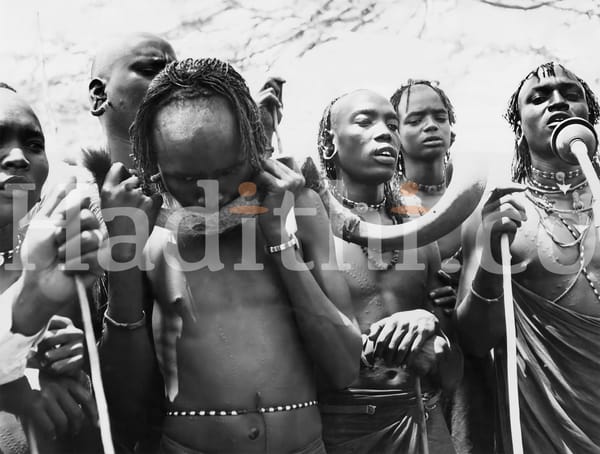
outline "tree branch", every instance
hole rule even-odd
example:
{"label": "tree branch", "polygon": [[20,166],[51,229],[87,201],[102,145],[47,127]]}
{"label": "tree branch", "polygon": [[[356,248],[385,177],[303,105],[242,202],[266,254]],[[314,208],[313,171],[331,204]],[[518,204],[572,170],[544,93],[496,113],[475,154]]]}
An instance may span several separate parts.
{"label": "tree branch", "polygon": [[504,3],[491,0],[478,0],[481,2],[492,6],[504,8],[508,9],[527,10],[531,10],[540,8],[546,6],[550,6],[558,2],[557,0],[549,1],[544,1],[534,4],[525,6],[521,5]]}

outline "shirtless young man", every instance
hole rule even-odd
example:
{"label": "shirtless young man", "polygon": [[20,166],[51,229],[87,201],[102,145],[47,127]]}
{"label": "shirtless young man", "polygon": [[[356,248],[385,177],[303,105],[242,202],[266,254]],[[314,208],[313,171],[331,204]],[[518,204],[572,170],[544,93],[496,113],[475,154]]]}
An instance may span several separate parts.
{"label": "shirtless young man", "polygon": [[[48,174],[48,163],[44,146],[44,136],[38,118],[27,103],[10,87],[0,83],[0,350],[0,410],[11,412],[25,418],[40,430],[37,436],[62,437],[78,432],[85,417],[83,410],[95,421],[96,415],[95,405],[90,390],[77,380],[82,364],[82,338],[73,330],[62,332],[60,336],[44,335],[52,316],[77,300],[72,274],[78,274],[88,286],[100,271],[97,261],[100,234],[97,221],[87,207],[88,201],[69,195],[68,201],[64,198],[74,185],[64,185],[51,189],[40,203],[41,190]],[[32,347],[40,342],[40,355],[55,375],[40,374],[41,391],[32,391],[24,376],[27,359]],[[66,243],[81,246],[81,263],[89,265],[88,270],[68,271],[62,268],[70,263],[66,255]],[[81,224],[81,229],[60,228],[61,220],[66,218],[74,226]],[[79,340],[79,346],[71,343],[72,339]]]}
{"label": "shirtless young man", "polygon": [[[402,177],[399,182],[402,205],[406,206],[404,218],[408,220],[418,218],[435,206],[446,191],[448,183],[449,150],[456,138],[452,129],[456,120],[454,108],[444,90],[434,81],[410,79],[391,96],[391,102],[399,116],[400,154],[399,167]],[[445,415],[451,427],[453,439],[458,452],[463,453],[491,452],[493,448],[493,422],[490,417],[493,404],[492,371],[489,357],[481,358],[466,356],[463,378],[454,396],[445,396],[451,400],[444,399]],[[444,314],[452,317],[456,302],[455,291],[458,285],[462,261],[461,228],[457,229],[437,241],[442,262],[440,274],[446,285],[432,291],[431,296],[434,304],[441,306]]]}
{"label": "shirtless young man", "polygon": [[[498,269],[501,234],[509,233],[513,263],[512,283],[517,333],[518,379],[521,425],[525,453],[600,453],[600,389],[597,370],[600,359],[600,301],[598,294],[600,271],[600,258],[591,206],[591,192],[580,167],[566,163],[553,154],[550,141],[553,130],[560,121],[575,116],[597,123],[600,112],[595,96],[585,82],[557,63],[546,63],[530,72],[520,84],[511,98],[507,118],[515,134],[515,156],[512,178],[526,187],[494,189],[478,218],[466,229],[463,243],[465,263],[458,297],[464,297],[457,311],[463,346],[475,354],[483,355],[494,347],[499,378],[505,377],[505,369],[502,275]],[[508,402],[504,379],[499,379],[500,431],[498,440],[505,450],[510,450],[507,413]],[[476,241],[478,227],[482,236]]]}
{"label": "shirtless young man", "polygon": [[[170,230],[156,225],[146,246],[147,260],[155,266],[142,275],[137,268],[111,273],[107,326],[101,352],[108,386],[115,383],[112,407],[142,415],[156,351],[165,383],[166,413],[163,425],[162,452],[322,453],[321,426],[316,400],[318,376],[325,387],[344,388],[356,378],[361,337],[349,318],[339,311],[349,299],[343,275],[323,268],[330,256],[330,227],[318,194],[303,188],[303,178],[278,161],[264,159],[266,141],[255,105],[241,76],[230,65],[210,58],[168,65],[152,82],[133,126],[134,150],[141,176],[123,179],[115,167],[108,175],[103,190],[103,207],[134,206],[152,212],[153,201],[134,188],[140,183],[160,189],[177,206],[187,207],[195,222]],[[282,221],[291,204],[278,213],[285,191],[295,192],[297,239],[286,230]],[[129,246],[117,245],[112,249],[115,260],[128,261],[134,256]],[[110,236],[131,233],[132,225],[108,223]],[[143,325],[143,309],[153,324],[154,346]],[[216,226],[196,212],[201,209],[221,216]],[[124,375],[130,385],[118,386]],[[241,218],[240,212],[249,213],[244,223]],[[301,215],[304,209],[311,209],[310,215]],[[250,208],[243,200],[253,198]]]}
{"label": "shirtless young man", "polygon": [[[419,376],[426,401],[430,453],[454,453],[452,442],[436,402],[440,388],[452,389],[460,379],[462,366],[460,351],[448,342],[443,333],[443,323],[434,315],[428,292],[439,285],[436,274],[440,261],[436,245],[420,248],[417,253],[398,250],[384,253],[351,243],[335,237],[338,261],[345,273],[350,288],[353,313],[358,321],[364,340],[362,365],[359,377],[345,391],[325,393],[320,397],[326,446],[329,453],[375,453],[422,452],[421,433],[418,428],[420,413],[417,406],[416,382]],[[331,193],[343,204],[369,223],[388,225],[400,221],[390,183],[396,167],[399,152],[398,117],[388,99],[368,90],[358,90],[334,100],[327,108],[321,121],[318,146],[322,164],[325,170]]]}

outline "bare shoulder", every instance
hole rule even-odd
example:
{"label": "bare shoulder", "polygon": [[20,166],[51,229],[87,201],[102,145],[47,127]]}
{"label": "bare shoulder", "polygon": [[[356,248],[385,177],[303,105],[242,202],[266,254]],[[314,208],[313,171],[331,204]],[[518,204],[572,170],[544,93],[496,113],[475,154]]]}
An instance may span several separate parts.
{"label": "bare shoulder", "polygon": [[330,234],[330,228],[329,219],[321,198],[314,190],[307,188],[302,188],[296,195],[295,205],[296,217],[296,222],[298,226],[297,236],[305,242],[312,243],[317,243],[326,242]]}

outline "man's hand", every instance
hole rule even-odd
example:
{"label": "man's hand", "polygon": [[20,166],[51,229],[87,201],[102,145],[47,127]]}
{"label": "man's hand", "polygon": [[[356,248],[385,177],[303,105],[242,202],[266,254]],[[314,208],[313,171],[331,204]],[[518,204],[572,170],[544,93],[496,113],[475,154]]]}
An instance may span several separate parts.
{"label": "man's hand", "polygon": [[81,371],[82,376],[77,379],[70,377],[51,377],[40,373],[40,383],[41,391],[31,391],[27,397],[27,401],[24,410],[25,414],[38,430],[42,431],[47,437],[54,438],[71,433],[75,434],[79,432],[86,417],[95,425],[98,418],[96,406],[90,389],[84,382],[85,375]]}
{"label": "man's hand", "polygon": [[419,350],[410,354],[406,362],[408,368],[412,370],[419,376],[423,376],[436,372],[439,361],[450,351],[450,347],[447,341],[442,336],[436,335],[428,339]]}
{"label": "man's hand", "polygon": [[[101,190],[101,207],[106,219],[110,219],[106,224],[110,237],[125,235],[131,236],[140,235],[140,226],[133,221],[141,214],[144,219],[140,219],[139,222],[147,222],[147,235],[151,233],[155,223],[162,204],[162,197],[158,194],[150,196],[145,195],[140,186],[141,182],[138,176],[130,174],[122,163],[114,163],[107,174]],[[120,243],[112,248],[112,252],[118,261],[129,261],[135,254],[135,244],[125,243]]]}
{"label": "man's hand", "polygon": [[256,102],[259,107],[261,121],[265,130],[265,133],[270,142],[275,128],[275,122],[276,120],[278,125],[281,121],[282,115],[282,91],[285,80],[279,77],[270,77],[256,96]]}
{"label": "man's hand", "polygon": [[55,316],[51,319],[49,327],[38,346],[36,357],[38,358],[41,370],[51,375],[67,375],[73,377],[77,377],[82,370],[84,359],[84,336],[83,331],[75,327],[70,319],[66,317]]}
{"label": "man's hand", "polygon": [[450,316],[454,311],[456,304],[456,289],[457,283],[455,279],[443,270],[438,270],[437,275],[440,282],[448,284],[436,288],[429,292],[429,297],[435,306],[440,307],[445,315]]}
{"label": "man's hand", "polygon": [[389,367],[398,367],[406,364],[407,356],[420,350],[427,340],[434,336],[438,328],[438,319],[431,313],[422,309],[407,311],[397,312],[371,325],[368,337],[374,344],[372,356],[376,358],[383,358]]}
{"label": "man's hand", "polygon": [[73,189],[75,185],[74,178],[65,185],[55,187],[41,203],[39,210],[30,223],[21,248],[21,258],[25,268],[23,272],[23,280],[25,288],[36,288],[42,300],[39,309],[48,314],[55,314],[66,304],[76,300],[76,291],[73,276],[80,276],[85,285],[89,285],[103,272],[98,263],[98,250],[104,246],[104,240],[97,217],[89,210],[89,197],[83,197]]}
{"label": "man's hand", "polygon": [[[257,185],[260,191],[265,195],[262,204],[268,211],[259,216],[259,224],[266,238],[275,244],[279,244],[282,241],[281,232],[282,225],[293,206],[294,200],[294,194],[300,189],[304,187],[304,178],[298,171],[294,170],[279,160],[271,159],[263,161],[263,170],[256,178]],[[274,215],[274,209],[281,209],[277,216]]]}
{"label": "man's hand", "polygon": [[527,220],[525,209],[516,199],[510,195],[516,192],[522,192],[526,189],[525,186],[518,184],[513,184],[509,186],[495,188],[490,194],[482,209],[482,223],[484,238],[489,238],[489,243],[485,244],[483,252],[482,261],[494,259],[495,263],[500,263],[500,242],[502,235],[507,234],[509,239],[509,244],[512,244],[517,230],[523,222]]}

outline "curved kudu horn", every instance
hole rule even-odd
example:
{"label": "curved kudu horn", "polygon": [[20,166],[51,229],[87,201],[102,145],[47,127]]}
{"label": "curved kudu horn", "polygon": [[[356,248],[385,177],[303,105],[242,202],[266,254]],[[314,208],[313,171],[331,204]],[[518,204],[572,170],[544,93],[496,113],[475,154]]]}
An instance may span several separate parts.
{"label": "curved kudu horn", "polygon": [[487,167],[480,159],[474,159],[474,153],[459,153],[454,158],[454,174],[447,190],[437,204],[424,216],[401,225],[382,225],[369,223],[361,220],[347,208],[342,205],[327,189],[325,184],[315,184],[313,178],[316,166],[309,157],[302,168],[308,185],[319,192],[328,210],[334,235],[360,245],[378,244],[384,250],[418,248],[435,241],[449,233],[462,224],[477,206],[483,194],[487,180]]}

